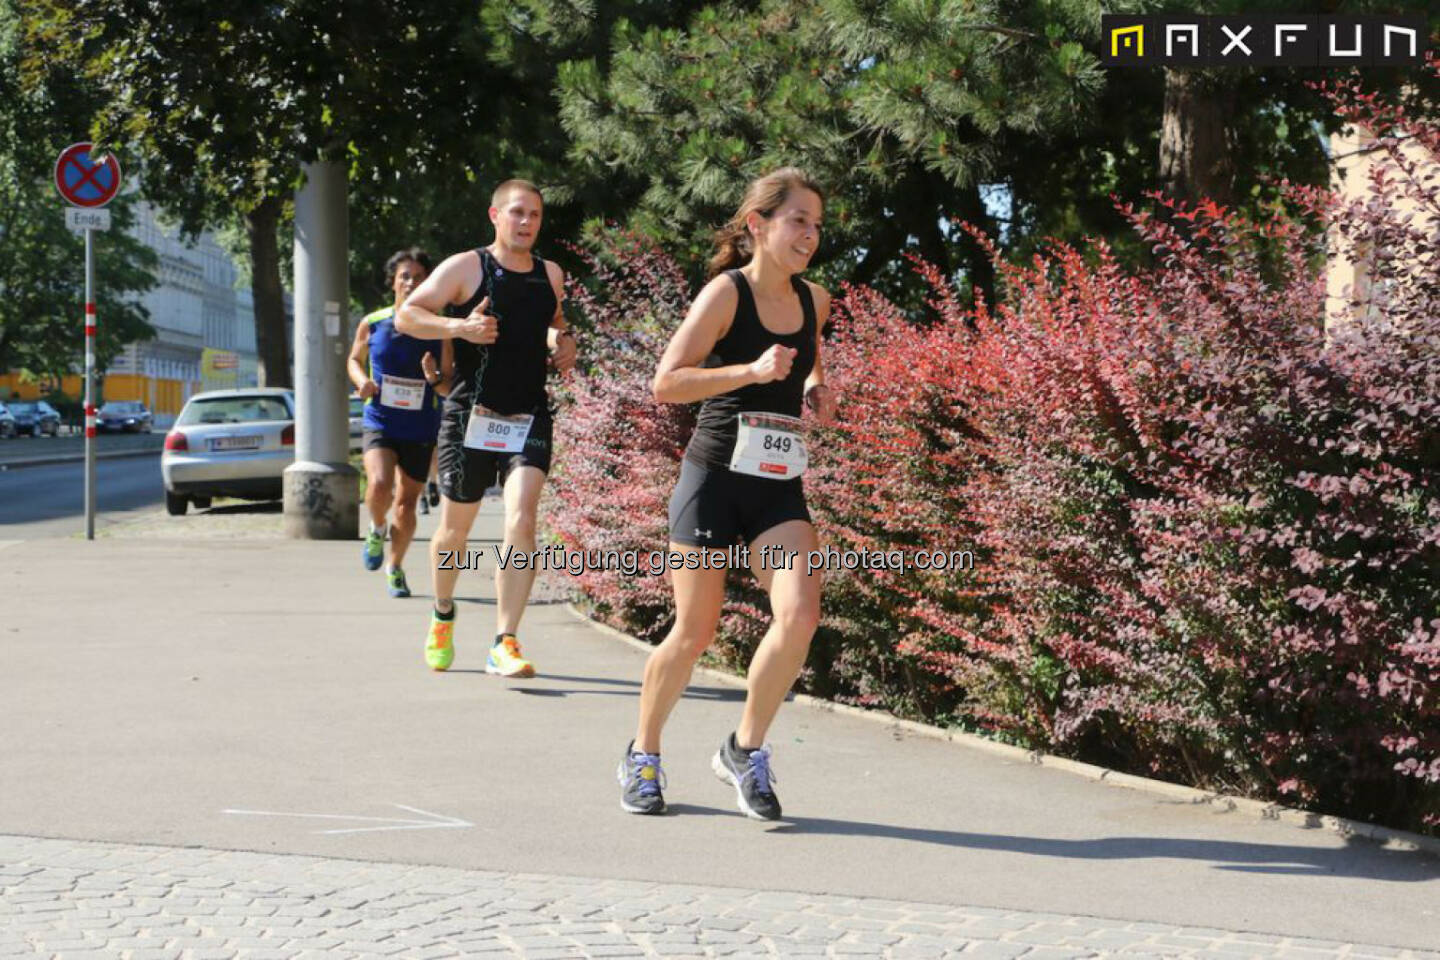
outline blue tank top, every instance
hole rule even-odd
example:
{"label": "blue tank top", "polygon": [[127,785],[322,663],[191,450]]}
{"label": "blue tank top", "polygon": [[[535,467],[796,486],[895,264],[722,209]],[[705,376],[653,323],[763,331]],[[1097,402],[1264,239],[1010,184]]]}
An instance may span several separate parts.
{"label": "blue tank top", "polygon": [[[392,439],[428,443],[435,443],[440,421],[440,401],[433,388],[425,382],[420,358],[427,352],[434,355],[438,371],[440,362],[440,342],[420,340],[396,331],[394,327],[394,306],[389,306],[367,315],[364,320],[370,324],[369,341],[369,375],[383,391],[367,400],[362,421],[366,429],[377,430]],[[415,409],[407,409],[382,403],[386,376],[420,382],[424,387],[421,401]]]}

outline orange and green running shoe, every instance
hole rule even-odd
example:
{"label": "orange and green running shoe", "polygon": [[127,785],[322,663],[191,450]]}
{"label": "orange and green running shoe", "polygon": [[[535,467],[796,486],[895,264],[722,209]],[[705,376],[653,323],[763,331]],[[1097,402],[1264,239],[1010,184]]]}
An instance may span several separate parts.
{"label": "orange and green running shoe", "polygon": [[425,659],[428,666],[434,671],[445,671],[452,665],[454,655],[453,640],[454,618],[440,619],[432,610],[432,618],[425,648]]}
{"label": "orange and green running shoe", "polygon": [[518,641],[513,634],[502,634],[490,650],[485,669],[487,673],[512,678],[526,678],[535,676],[534,664],[522,657]]}

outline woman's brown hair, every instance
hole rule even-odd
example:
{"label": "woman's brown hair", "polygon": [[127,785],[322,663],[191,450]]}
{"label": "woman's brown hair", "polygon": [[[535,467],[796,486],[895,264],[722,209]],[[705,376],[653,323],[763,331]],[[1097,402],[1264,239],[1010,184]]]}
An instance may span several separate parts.
{"label": "woman's brown hair", "polygon": [[727,270],[747,264],[754,254],[752,239],[748,231],[746,219],[752,211],[768,218],[781,206],[794,189],[801,188],[814,192],[824,204],[824,192],[808,174],[796,167],[783,167],[751,182],[735,216],[714,234],[716,249],[709,262],[708,277],[713,278]]}

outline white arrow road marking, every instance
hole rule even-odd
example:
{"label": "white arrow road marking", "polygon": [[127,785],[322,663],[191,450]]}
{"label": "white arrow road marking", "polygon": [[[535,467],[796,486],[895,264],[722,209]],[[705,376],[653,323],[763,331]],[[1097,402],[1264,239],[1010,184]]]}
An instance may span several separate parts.
{"label": "white arrow road marking", "polygon": [[232,809],[225,809],[222,813],[236,815],[307,818],[332,820],[359,821],[387,824],[383,826],[357,827],[314,831],[326,835],[399,830],[410,830],[444,828],[467,828],[475,825],[461,819],[433,813],[402,804],[391,804],[397,808],[429,818],[425,820],[311,813],[295,813]]}

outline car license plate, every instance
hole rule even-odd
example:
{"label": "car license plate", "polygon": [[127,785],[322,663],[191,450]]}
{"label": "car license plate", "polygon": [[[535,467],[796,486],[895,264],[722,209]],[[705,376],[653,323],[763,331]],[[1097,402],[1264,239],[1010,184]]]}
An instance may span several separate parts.
{"label": "car license plate", "polygon": [[261,443],[261,436],[249,435],[251,436],[238,436],[214,438],[210,442],[210,450],[215,451],[227,451],[260,449]]}

